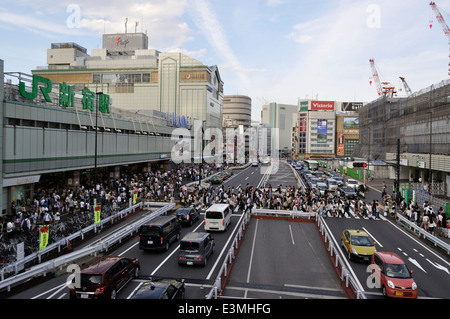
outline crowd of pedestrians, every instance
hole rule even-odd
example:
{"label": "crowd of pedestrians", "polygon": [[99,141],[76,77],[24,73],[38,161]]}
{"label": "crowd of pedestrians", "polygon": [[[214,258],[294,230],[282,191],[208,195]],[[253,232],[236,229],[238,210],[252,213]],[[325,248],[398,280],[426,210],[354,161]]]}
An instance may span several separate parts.
{"label": "crowd of pedestrians", "polygon": [[[59,224],[64,216],[93,211],[94,198],[105,207],[110,207],[113,212],[128,204],[133,197],[133,192],[137,190],[139,200],[152,201],[170,201],[172,196],[185,206],[196,205],[204,209],[215,203],[228,203],[233,210],[250,211],[254,208],[264,208],[278,210],[295,210],[314,213],[324,217],[342,217],[354,213],[370,219],[380,219],[381,214],[395,218],[396,213],[402,213],[428,231],[439,236],[448,237],[447,222],[442,206],[436,213],[431,206],[426,204],[421,208],[411,202],[407,203],[402,199],[396,202],[384,193],[381,205],[377,200],[369,201],[360,198],[353,201],[335,192],[320,193],[317,189],[309,189],[287,185],[268,186],[262,189],[248,184],[244,187],[220,186],[199,187],[195,182],[191,187],[182,187],[189,182],[198,181],[200,173],[199,167],[191,165],[182,167],[136,173],[122,173],[120,178],[115,179],[106,174],[99,177],[97,182],[88,179],[81,185],[70,188],[57,181],[43,183],[37,186],[32,199],[27,203],[18,200],[11,203],[10,212],[0,223],[2,240],[6,241],[18,234],[27,234],[37,231],[39,225]],[[204,178],[214,173],[214,167],[205,165],[203,171]]]}
{"label": "crowd of pedestrians", "polygon": [[442,237],[449,238],[450,226],[450,220],[446,219],[446,214],[442,206],[436,211],[427,201],[421,207],[415,203],[411,202],[407,203],[404,200],[401,204],[402,210],[407,218],[411,221],[417,224],[417,225],[433,235]]}
{"label": "crowd of pedestrians", "polygon": [[[129,200],[133,198],[133,191],[138,190],[138,200],[159,201],[169,201],[171,196],[179,193],[183,184],[199,179],[200,169],[196,166],[183,166],[175,168],[137,173],[121,173],[120,178],[114,179],[109,177],[108,173],[99,173],[97,183],[92,180],[83,181],[80,185],[70,188],[64,185],[62,181],[54,180],[46,180],[36,185],[32,198],[28,201],[20,200],[13,201],[10,205],[10,213],[2,217],[0,224],[1,240],[7,241],[19,235],[32,233],[37,231],[40,225],[51,225],[60,223],[63,218],[75,214],[93,211],[94,199],[104,207],[114,211],[128,205]],[[203,168],[203,177],[212,174],[214,168],[206,165]]]}

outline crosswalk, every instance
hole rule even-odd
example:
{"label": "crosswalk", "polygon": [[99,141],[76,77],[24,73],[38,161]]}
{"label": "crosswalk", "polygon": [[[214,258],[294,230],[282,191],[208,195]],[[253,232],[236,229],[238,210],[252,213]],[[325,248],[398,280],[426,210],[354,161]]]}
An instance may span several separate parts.
{"label": "crosswalk", "polygon": [[362,216],[358,211],[357,213],[355,206],[355,202],[351,200],[349,209],[349,213],[343,212],[343,214],[334,216],[329,212],[328,212],[326,217],[337,218],[352,218],[356,219],[377,220],[383,220],[383,221],[387,220],[385,216],[381,212],[377,218],[374,214]]}

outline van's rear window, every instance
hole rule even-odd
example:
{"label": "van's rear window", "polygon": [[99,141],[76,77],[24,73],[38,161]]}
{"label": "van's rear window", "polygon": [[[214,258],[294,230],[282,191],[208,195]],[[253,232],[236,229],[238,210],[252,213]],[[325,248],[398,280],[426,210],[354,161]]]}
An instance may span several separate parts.
{"label": "van's rear window", "polygon": [[222,219],[222,214],[221,212],[213,211],[207,211],[206,214],[206,218],[209,219]]}
{"label": "van's rear window", "polygon": [[196,242],[182,241],[180,244],[180,250],[197,251],[199,250],[199,244]]}
{"label": "van's rear window", "polygon": [[156,227],[145,226],[141,226],[143,227],[140,227],[139,235],[144,236],[160,236],[160,229]]}

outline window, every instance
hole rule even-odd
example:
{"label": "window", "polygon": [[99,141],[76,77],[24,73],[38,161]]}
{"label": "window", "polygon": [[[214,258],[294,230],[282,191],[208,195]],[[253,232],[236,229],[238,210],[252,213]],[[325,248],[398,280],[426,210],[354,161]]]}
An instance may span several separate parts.
{"label": "window", "polygon": [[176,292],[176,288],[174,286],[170,285],[169,285],[165,293],[163,294],[162,299],[172,299],[174,295]]}

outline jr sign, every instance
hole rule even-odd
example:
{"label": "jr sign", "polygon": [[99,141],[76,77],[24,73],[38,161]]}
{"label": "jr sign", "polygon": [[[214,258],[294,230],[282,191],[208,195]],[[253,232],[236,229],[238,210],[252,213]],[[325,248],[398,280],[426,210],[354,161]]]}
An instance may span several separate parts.
{"label": "jr sign", "polygon": [[[45,101],[51,103],[50,93],[52,92],[52,82],[47,78],[36,75],[33,75],[31,92],[26,91],[25,83],[21,81],[19,84],[19,92],[24,98],[33,100],[38,97],[38,86],[41,91]],[[75,87],[67,84],[64,82],[59,84],[59,98],[58,102],[60,106],[67,108],[68,107],[75,107]],[[94,103],[96,94],[88,89],[81,90],[82,96],[81,102],[82,108],[91,111],[95,111]],[[98,110],[102,113],[110,114],[110,97],[106,94],[100,94],[98,97]]]}

